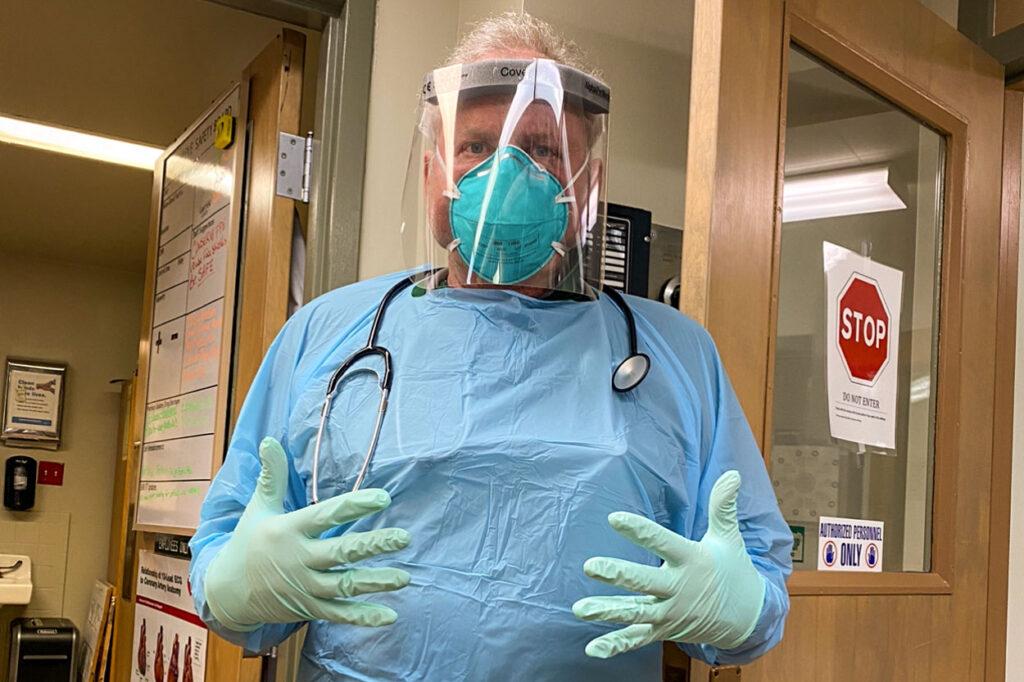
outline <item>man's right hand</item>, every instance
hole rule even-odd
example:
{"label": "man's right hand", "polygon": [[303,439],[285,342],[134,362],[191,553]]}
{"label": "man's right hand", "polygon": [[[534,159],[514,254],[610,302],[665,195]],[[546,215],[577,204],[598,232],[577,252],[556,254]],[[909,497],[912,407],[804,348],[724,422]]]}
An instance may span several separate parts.
{"label": "man's right hand", "polygon": [[363,532],[349,532],[327,539],[319,538],[325,531],[389,507],[391,498],[383,489],[366,489],[340,495],[311,506],[285,514],[283,505],[288,483],[288,463],[283,447],[273,438],[265,438],[260,446],[261,471],[255,491],[229,540],[212,561],[205,574],[205,596],[211,612],[222,625],[237,632],[250,632],[265,624],[320,620],[369,626],[391,625],[398,616],[392,609],[367,602],[343,599],[361,594],[397,590],[409,584],[409,573],[393,568],[351,568],[347,565],[379,554],[403,549],[411,540],[408,532],[396,527]]}

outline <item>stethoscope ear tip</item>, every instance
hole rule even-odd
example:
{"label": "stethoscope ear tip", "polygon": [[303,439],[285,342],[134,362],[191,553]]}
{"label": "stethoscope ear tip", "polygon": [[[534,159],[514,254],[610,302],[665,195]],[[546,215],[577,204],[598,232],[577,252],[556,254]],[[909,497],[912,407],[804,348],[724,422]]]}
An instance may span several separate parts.
{"label": "stethoscope ear tip", "polygon": [[621,362],[615,370],[612,377],[612,387],[615,392],[624,393],[636,388],[648,374],[651,364],[650,359],[645,353],[634,353]]}

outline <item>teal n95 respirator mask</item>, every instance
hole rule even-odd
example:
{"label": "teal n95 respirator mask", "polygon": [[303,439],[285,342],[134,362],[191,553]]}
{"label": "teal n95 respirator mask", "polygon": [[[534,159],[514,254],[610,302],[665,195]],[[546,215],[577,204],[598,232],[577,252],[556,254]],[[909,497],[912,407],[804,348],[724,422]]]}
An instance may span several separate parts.
{"label": "teal n95 respirator mask", "polygon": [[535,293],[554,290],[590,297],[603,278],[601,253],[603,242],[603,175],[605,168],[609,91],[603,83],[577,70],[546,60],[492,60],[449,66],[429,73],[424,82],[419,121],[411,155],[403,203],[402,242],[407,267],[445,268],[447,283],[463,286],[511,287]]}
{"label": "teal n95 respirator mask", "polygon": [[[463,175],[451,197],[449,216],[453,239],[448,246],[449,251],[456,249],[470,271],[491,284],[517,284],[532,278],[544,268],[556,254],[563,258],[568,251],[562,241],[568,225],[569,207],[576,198],[567,192],[555,176],[518,147],[509,145]],[[577,177],[585,167],[584,163],[577,172]]]}

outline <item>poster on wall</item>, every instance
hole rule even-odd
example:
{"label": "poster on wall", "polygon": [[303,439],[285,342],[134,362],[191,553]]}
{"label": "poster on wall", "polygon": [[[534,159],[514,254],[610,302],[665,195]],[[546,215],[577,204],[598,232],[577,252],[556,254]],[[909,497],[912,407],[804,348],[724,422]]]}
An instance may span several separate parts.
{"label": "poster on wall", "polygon": [[63,415],[63,397],[65,389],[66,366],[52,363],[6,359],[2,438],[6,445],[55,449],[60,446]]}
{"label": "poster on wall", "polygon": [[188,579],[188,561],[160,555],[150,551],[140,551],[136,589],[132,673],[132,682],[200,682],[204,680],[208,631],[195,611]]}
{"label": "poster on wall", "polygon": [[823,248],[827,308],[825,333],[826,343],[829,422],[832,437],[881,448],[895,448],[896,410],[900,317],[902,297],[902,272],[825,241]]}
{"label": "poster on wall", "polygon": [[224,122],[239,116],[240,89],[236,86],[197,122],[162,158],[162,174],[158,174],[160,210],[155,226],[157,242],[142,447],[136,525],[143,530],[193,530],[197,525],[200,503],[212,477],[218,456],[222,456],[227,412],[227,380],[232,342],[235,280],[237,276],[239,207],[235,196],[242,158],[240,145],[223,132],[235,127]]}

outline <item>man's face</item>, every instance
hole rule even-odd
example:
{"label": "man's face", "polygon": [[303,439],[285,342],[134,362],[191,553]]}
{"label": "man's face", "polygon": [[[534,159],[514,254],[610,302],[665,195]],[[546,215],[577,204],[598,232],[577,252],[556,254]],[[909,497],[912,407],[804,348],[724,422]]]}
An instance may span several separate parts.
{"label": "man's face", "polygon": [[[589,135],[588,124],[582,112],[566,108],[563,112],[564,122],[557,121],[554,112],[546,102],[534,101],[514,124],[508,143],[522,149],[538,164],[549,172],[564,188],[578,172],[574,185],[565,193],[576,197],[576,203],[569,202],[569,216],[566,231],[561,240],[568,252],[579,247],[580,210],[585,210],[592,187],[596,186],[601,169],[599,162],[588,158]],[[467,173],[489,157],[496,151],[507,118],[511,95],[505,96],[485,96],[460,100],[455,127],[451,162],[453,186]],[[443,131],[438,117],[435,121],[436,148],[424,157],[426,207],[433,236],[441,246],[447,246],[453,239],[449,216],[450,200],[445,194],[447,187],[446,167],[449,163]],[[531,295],[551,288],[562,257],[556,254],[541,271],[520,285],[509,287]],[[449,282],[457,286],[466,282],[467,266],[456,252],[452,252],[449,261]]]}

